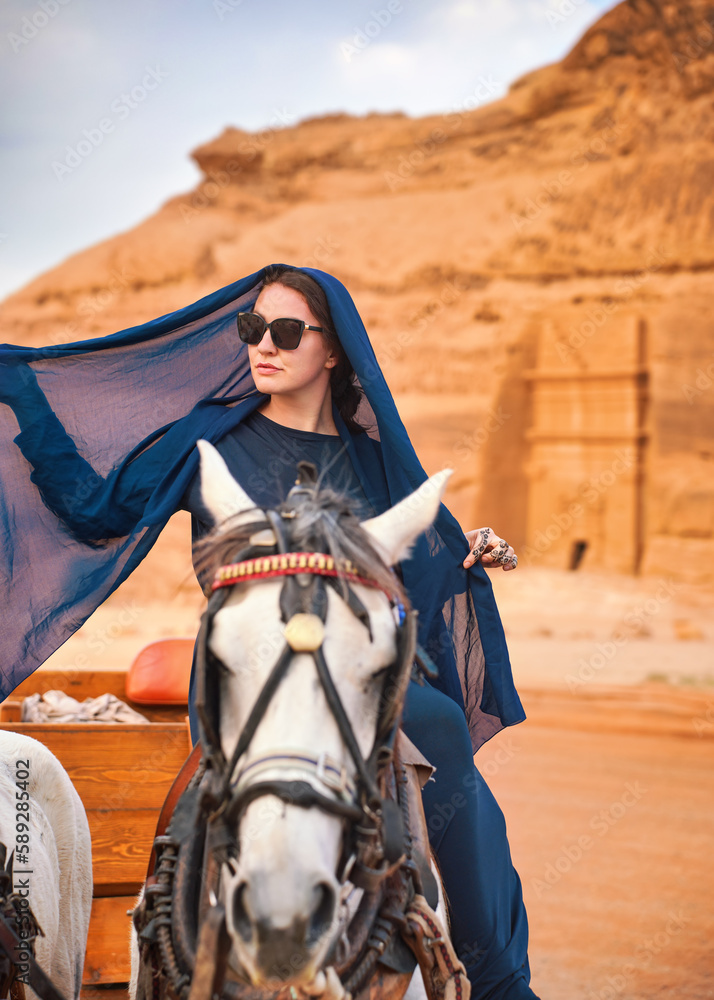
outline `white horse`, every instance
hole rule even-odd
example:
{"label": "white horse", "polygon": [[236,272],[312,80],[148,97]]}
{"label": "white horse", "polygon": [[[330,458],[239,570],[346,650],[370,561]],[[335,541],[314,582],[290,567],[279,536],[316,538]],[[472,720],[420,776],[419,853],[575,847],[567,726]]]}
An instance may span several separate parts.
{"label": "white horse", "polygon": [[[84,807],[64,768],[44,745],[28,736],[0,729],[0,842],[6,846],[8,863],[13,852],[13,887],[23,914],[25,899],[43,933],[35,939],[35,960],[67,1000],[79,1000],[92,899],[92,862],[90,833]],[[35,997],[34,991],[26,985],[27,996]]]}
{"label": "white horse", "polygon": [[[222,906],[228,949],[227,979],[262,988],[302,989],[306,994],[342,995],[334,968],[361,893],[354,889],[375,869],[389,867],[383,852],[381,802],[366,768],[392,706],[388,684],[406,688],[413,650],[403,653],[400,603],[387,595],[401,592],[391,569],[435,518],[449,472],[440,473],[386,513],[361,523],[342,517],[324,498],[295,500],[288,513],[266,517],[242,490],[215,449],[200,441],[202,500],[220,528],[207,556],[229,582],[232,570],[242,582],[214,594],[202,627],[211,662],[204,692],[204,740],[223,773],[223,851],[218,853],[217,893],[210,892],[210,907]],[[332,552],[343,577],[330,587],[319,569],[274,577],[240,554],[280,550],[280,534],[291,552]],[[135,995],[139,959],[134,939],[131,996]],[[393,673],[401,654],[409,661]]]}

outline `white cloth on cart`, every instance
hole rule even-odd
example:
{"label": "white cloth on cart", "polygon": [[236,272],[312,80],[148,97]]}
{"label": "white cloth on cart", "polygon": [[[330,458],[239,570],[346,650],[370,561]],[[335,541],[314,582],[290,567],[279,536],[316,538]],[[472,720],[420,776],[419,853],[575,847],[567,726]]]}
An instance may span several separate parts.
{"label": "white cloth on cart", "polygon": [[41,694],[34,694],[23,700],[22,721],[34,723],[63,723],[90,722],[113,723],[149,723],[148,719],[131,708],[114,695],[107,693],[94,698],[88,698],[81,702],[59,690],[51,690]]}

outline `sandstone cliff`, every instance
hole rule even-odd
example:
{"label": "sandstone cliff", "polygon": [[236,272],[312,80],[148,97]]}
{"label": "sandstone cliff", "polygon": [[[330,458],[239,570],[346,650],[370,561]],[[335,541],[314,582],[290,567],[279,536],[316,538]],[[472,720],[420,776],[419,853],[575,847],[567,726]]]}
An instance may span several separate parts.
{"label": "sandstone cliff", "polygon": [[599,20],[561,63],[542,68],[517,81],[504,99],[484,105],[484,80],[455,110],[416,120],[399,115],[331,116],[253,135],[233,127],[192,154],[205,176],[196,190],[170,200],[141,226],[76,255],[8,299],[2,306],[3,340],[36,345],[109,333],[179,307],[273,260],[312,265],[334,272],[354,294],[418,450],[430,471],[449,463],[458,470],[448,500],[466,526],[490,522],[536,561],[711,578],[714,550],[714,334],[709,314],[714,296],[714,3],[626,0]]}

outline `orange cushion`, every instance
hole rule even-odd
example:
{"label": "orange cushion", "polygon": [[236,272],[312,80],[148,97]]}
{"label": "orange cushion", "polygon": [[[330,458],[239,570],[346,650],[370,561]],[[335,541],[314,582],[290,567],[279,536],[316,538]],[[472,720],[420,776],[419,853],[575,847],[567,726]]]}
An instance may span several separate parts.
{"label": "orange cushion", "polygon": [[125,688],[127,697],[133,702],[146,705],[187,705],[190,675],[195,638],[169,638],[150,643],[139,652],[128,671]]}

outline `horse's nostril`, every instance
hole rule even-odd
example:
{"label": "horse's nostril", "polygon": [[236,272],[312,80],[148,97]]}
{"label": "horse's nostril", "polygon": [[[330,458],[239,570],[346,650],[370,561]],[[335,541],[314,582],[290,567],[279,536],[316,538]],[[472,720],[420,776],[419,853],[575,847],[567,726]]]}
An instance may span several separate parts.
{"label": "horse's nostril", "polygon": [[233,925],[245,942],[248,943],[252,940],[253,931],[251,921],[246,906],[245,897],[247,890],[247,884],[243,882],[235,888],[233,895],[232,906],[232,913]]}
{"label": "horse's nostril", "polygon": [[336,897],[334,891],[328,883],[319,883],[313,890],[313,905],[307,931],[307,942],[311,943],[319,939],[328,931],[334,918]]}

